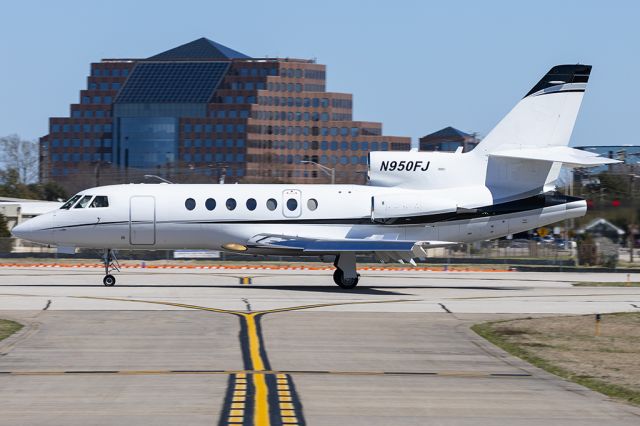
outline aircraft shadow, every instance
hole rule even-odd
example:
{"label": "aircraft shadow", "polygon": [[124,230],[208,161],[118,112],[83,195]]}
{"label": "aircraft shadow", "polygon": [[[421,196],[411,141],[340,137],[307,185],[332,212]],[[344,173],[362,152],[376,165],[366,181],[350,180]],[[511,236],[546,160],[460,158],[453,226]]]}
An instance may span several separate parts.
{"label": "aircraft shadow", "polygon": [[[410,296],[415,294],[399,291],[438,289],[469,290],[476,290],[515,291],[526,289],[521,287],[465,286],[431,286],[427,285],[419,286],[360,286],[350,290],[346,290],[330,284],[320,286],[296,285],[196,285],[184,284],[162,285],[147,285],[124,284],[120,285],[116,285],[116,288],[209,288],[232,289],[241,289],[249,291],[262,290],[294,291],[303,292],[333,293],[346,294],[379,295],[393,295]],[[5,287],[67,287],[71,288],[104,287],[100,284],[94,284],[0,284],[0,288]]]}

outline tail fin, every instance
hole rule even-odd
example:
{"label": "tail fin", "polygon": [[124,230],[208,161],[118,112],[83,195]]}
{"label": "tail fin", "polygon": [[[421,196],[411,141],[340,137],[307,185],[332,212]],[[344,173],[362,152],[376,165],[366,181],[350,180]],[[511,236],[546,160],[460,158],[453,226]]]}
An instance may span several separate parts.
{"label": "tail fin", "polygon": [[487,154],[498,151],[531,148],[538,148],[562,146],[567,146],[577,117],[592,67],[588,65],[559,65],[552,68],[498,124],[482,141],[474,150],[478,153]]}
{"label": "tail fin", "polygon": [[495,202],[514,200],[554,189],[562,163],[587,163],[600,160],[586,159],[583,152],[569,148],[568,145],[591,71],[591,65],[560,65],[552,68],[498,124],[470,154],[488,156],[485,184],[491,192]]}

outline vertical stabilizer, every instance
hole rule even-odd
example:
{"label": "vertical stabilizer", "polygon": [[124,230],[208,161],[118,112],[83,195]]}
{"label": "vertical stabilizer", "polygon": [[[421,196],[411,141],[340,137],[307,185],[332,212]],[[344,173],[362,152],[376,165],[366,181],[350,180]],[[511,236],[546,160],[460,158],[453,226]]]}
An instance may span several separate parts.
{"label": "vertical stabilizer", "polygon": [[592,67],[588,65],[559,65],[552,68],[498,124],[483,140],[474,150],[479,153],[487,154],[498,151],[528,148],[538,148],[568,145],[587,84]]}
{"label": "vertical stabilizer", "polygon": [[567,147],[570,139],[591,71],[591,65],[559,65],[552,68],[498,124],[471,153],[478,155],[488,156],[485,183],[492,193],[495,201],[504,201],[517,199],[553,189],[560,172],[563,159],[553,160],[554,152],[550,152],[543,161],[538,158],[523,158],[518,153],[532,150],[538,154],[548,148]]}

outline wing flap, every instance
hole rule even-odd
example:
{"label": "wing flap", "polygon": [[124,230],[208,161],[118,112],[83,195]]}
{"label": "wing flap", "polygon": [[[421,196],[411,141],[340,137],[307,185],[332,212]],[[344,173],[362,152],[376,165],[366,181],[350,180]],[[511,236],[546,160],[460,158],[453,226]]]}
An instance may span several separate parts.
{"label": "wing flap", "polygon": [[275,235],[268,235],[262,234],[251,238],[249,242],[256,247],[267,248],[288,249],[300,251],[307,253],[326,253],[349,252],[394,252],[415,253],[417,248],[423,249],[449,246],[458,244],[454,242],[440,241],[389,240],[379,239],[310,239],[291,236]]}

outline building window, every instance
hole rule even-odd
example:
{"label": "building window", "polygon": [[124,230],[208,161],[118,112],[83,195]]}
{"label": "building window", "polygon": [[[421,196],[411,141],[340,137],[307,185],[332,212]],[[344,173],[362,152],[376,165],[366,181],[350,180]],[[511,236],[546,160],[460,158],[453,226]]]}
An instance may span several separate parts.
{"label": "building window", "polygon": [[190,211],[195,209],[196,205],[196,201],[192,198],[189,198],[185,200],[185,205],[186,209]]}
{"label": "building window", "polygon": [[257,205],[256,199],[250,198],[246,201],[246,206],[248,210],[252,211],[256,209]]}
{"label": "building window", "polygon": [[316,199],[310,198],[307,203],[307,208],[311,211],[313,211],[317,209],[318,205],[318,203]]}
{"label": "building window", "polygon": [[205,202],[205,207],[210,211],[214,210],[216,206],[216,201],[212,198],[208,198]]}
{"label": "building window", "polygon": [[237,205],[236,199],[230,198],[226,200],[226,205],[227,209],[231,211],[235,209]]}
{"label": "building window", "polygon": [[273,211],[277,208],[277,202],[275,199],[271,198],[269,199],[268,199],[266,203],[266,208],[267,206],[268,210]]}

